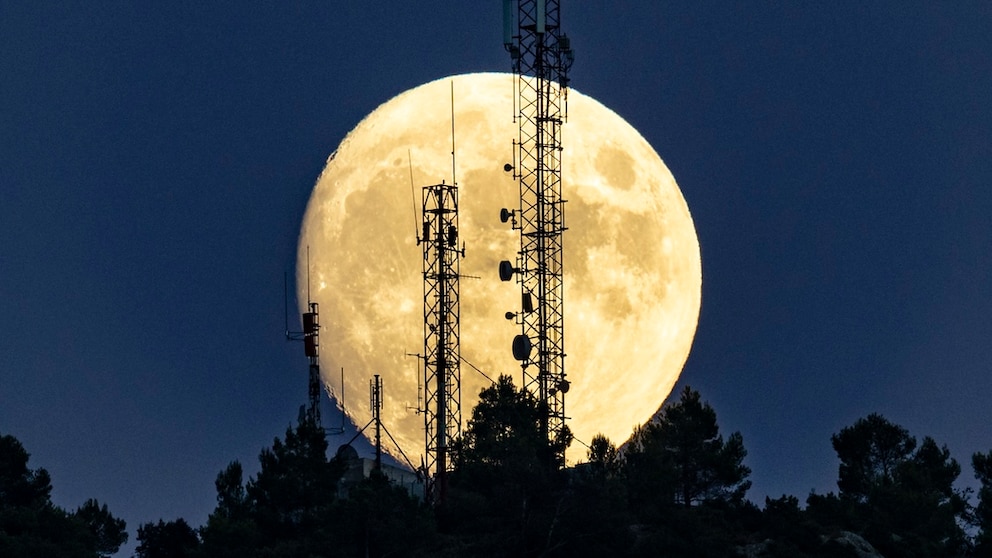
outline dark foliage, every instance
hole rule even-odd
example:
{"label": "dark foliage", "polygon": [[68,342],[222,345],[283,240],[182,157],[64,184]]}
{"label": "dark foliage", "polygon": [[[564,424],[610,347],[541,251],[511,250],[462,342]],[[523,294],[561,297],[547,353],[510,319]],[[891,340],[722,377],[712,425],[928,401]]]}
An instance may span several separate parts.
{"label": "dark foliage", "polygon": [[116,552],[127,539],[124,521],[113,517],[105,505],[101,506],[96,500],[88,500],[72,514],[52,504],[50,497],[52,488],[49,474],[43,469],[32,470],[28,468],[29,455],[17,439],[8,435],[0,435],[0,556],[11,557],[93,558],[107,556]]}
{"label": "dark foliage", "polygon": [[542,436],[540,428],[541,407],[535,398],[525,390],[516,388],[509,376],[502,376],[490,387],[481,391],[479,404],[473,410],[462,440],[456,444],[456,471],[452,473],[448,500],[438,514],[440,525],[444,533],[464,535],[458,540],[465,555],[491,555],[526,556],[553,553],[564,544],[559,526],[569,505],[565,474],[548,467],[550,451],[564,450],[572,440],[568,431],[553,446]]}
{"label": "dark foliage", "polygon": [[975,476],[979,480],[980,484],[978,495],[978,504],[975,509],[975,523],[979,530],[975,542],[975,556],[983,558],[992,557],[992,449],[987,453],[975,453],[972,457],[972,464]]}
{"label": "dark foliage", "polygon": [[[637,429],[622,453],[605,437],[597,434],[588,446],[587,461],[564,471],[549,466],[549,456],[571,443],[570,433],[550,443],[541,435],[541,403],[505,376],[483,391],[462,438],[455,442],[448,497],[433,510],[377,472],[361,480],[347,451],[329,460],[324,430],[309,421],[302,422],[259,454],[260,472],[246,481],[241,463],[231,462],[215,479],[217,507],[199,530],[180,519],[140,525],[135,558],[456,557],[641,557],[851,558],[862,555],[854,546],[868,543],[886,558],[992,557],[992,452],[972,455],[972,465],[980,486],[977,506],[971,509],[964,495],[952,487],[962,470],[946,448],[927,436],[919,443],[906,429],[872,413],[831,437],[839,459],[838,494],[810,494],[803,510],[797,497],[766,498],[762,510],[744,498],[750,484],[742,435],[720,436],[716,412],[688,387],[650,423]],[[15,438],[0,435],[0,556],[91,558],[113,555],[127,539],[124,522],[92,498],[71,514],[51,504],[51,481],[46,470],[28,468],[28,454]],[[978,528],[970,539],[962,525],[968,519]]]}
{"label": "dark foliage", "polygon": [[174,521],[166,522],[159,520],[157,524],[147,523],[138,528],[137,539],[139,544],[136,550],[136,558],[190,558],[195,556],[200,546],[200,541],[195,530],[187,524],[185,520],[180,518]]}
{"label": "dark foliage", "polygon": [[879,414],[871,414],[832,436],[831,441],[840,461],[838,487],[843,496],[859,502],[866,502],[873,492],[894,485],[898,467],[907,460],[916,446],[916,442],[903,427],[893,424]]}
{"label": "dark foliage", "polygon": [[336,522],[335,529],[342,539],[342,546],[354,549],[356,556],[405,556],[430,555],[438,548],[434,535],[434,522],[429,512],[403,489],[392,484],[384,477],[373,473],[370,477],[351,489],[347,498],[340,501],[333,515]]}
{"label": "dark foliage", "polygon": [[74,514],[75,518],[85,525],[92,537],[94,548],[100,556],[108,556],[117,552],[122,544],[126,542],[128,538],[125,521],[114,517],[109,511],[106,504],[101,506],[96,499],[88,499]]}
{"label": "dark foliage", "polygon": [[681,394],[679,401],[664,408],[659,419],[636,431],[627,452],[628,470],[639,500],[634,502],[653,510],[672,503],[688,508],[696,504],[711,503],[740,505],[751,483],[747,479],[751,470],[743,464],[746,453],[740,433],[735,432],[725,441],[720,434],[715,412],[709,404],[702,402],[698,392],[686,387]]}
{"label": "dark foliage", "polygon": [[346,498],[338,498],[338,486],[345,469],[344,461],[327,458],[327,441],[323,430],[309,421],[303,421],[294,429],[288,429],[284,440],[275,439],[271,448],[264,448],[259,457],[261,469],[255,478],[244,481],[241,463],[233,462],[216,478],[217,506],[200,532],[202,542],[198,556],[217,558],[335,557],[340,556],[371,557],[391,555],[415,556],[434,547],[433,524],[430,512],[405,491],[390,484],[386,479],[375,476],[351,488]]}
{"label": "dark foliage", "polygon": [[916,439],[910,436],[907,430],[876,414],[871,414],[833,436],[832,441],[841,463],[839,470],[839,495],[811,496],[808,502],[809,513],[823,524],[855,532],[863,536],[885,556],[927,557],[964,555],[968,547],[968,540],[961,526],[967,510],[966,499],[952,487],[961,470],[946,447],[939,447],[932,438],[926,437],[918,448]]}

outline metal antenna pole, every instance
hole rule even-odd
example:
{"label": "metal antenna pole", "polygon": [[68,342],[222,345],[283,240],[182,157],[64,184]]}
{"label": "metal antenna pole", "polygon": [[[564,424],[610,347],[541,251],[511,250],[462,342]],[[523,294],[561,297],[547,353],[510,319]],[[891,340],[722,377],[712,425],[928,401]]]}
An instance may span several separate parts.
{"label": "metal antenna pole", "polygon": [[422,187],[423,236],[417,240],[423,247],[424,307],[424,391],[426,494],[427,501],[442,506],[446,498],[448,473],[453,466],[449,458],[450,441],[461,433],[460,381],[460,356],[459,293],[460,257],[464,257],[464,248],[459,248],[458,227],[458,186],[441,184]]}
{"label": "metal antenna pole", "polygon": [[[308,273],[307,277],[308,311],[302,314],[303,326],[303,332],[290,331],[288,324],[288,282],[284,273],[284,294],[286,329],[285,333],[287,340],[304,342],[305,355],[307,356],[309,365],[308,390],[308,401],[305,411],[301,411],[301,420],[305,419],[318,427],[322,427],[320,406],[323,387],[320,376],[319,351],[319,319],[318,304],[310,298],[309,257],[309,246],[308,248]],[[343,424],[341,429],[335,428],[330,429],[329,434],[342,434],[344,431]]]}
{"label": "metal antenna pole", "polygon": [[500,218],[504,223],[512,219],[512,227],[520,231],[520,247],[515,264],[507,260],[500,262],[500,279],[507,282],[515,276],[521,288],[521,312],[507,312],[507,318],[516,320],[522,332],[514,338],[512,346],[514,357],[521,362],[524,385],[543,406],[541,429],[549,444],[549,467],[564,468],[564,444],[567,434],[564,395],[570,387],[565,373],[562,235],[565,229],[561,174],[561,128],[566,116],[568,73],[573,57],[569,40],[560,30],[560,0],[504,0],[504,44],[510,54],[515,75],[515,120],[519,126],[516,141],[516,164],[504,167],[519,183],[520,207],[514,210],[502,209]]}
{"label": "metal antenna pole", "polygon": [[309,362],[309,377],[307,418],[316,426],[321,426],[321,419],[320,404],[322,387],[321,389],[319,358],[319,322],[318,303],[309,301],[309,312],[303,314],[305,352]]}
{"label": "metal antenna pole", "polygon": [[375,426],[375,463],[374,468],[376,472],[381,472],[382,468],[382,463],[381,458],[382,454],[381,441],[381,433],[382,427],[381,420],[382,398],[382,382],[379,374],[375,374],[373,379],[370,383],[370,404]]}

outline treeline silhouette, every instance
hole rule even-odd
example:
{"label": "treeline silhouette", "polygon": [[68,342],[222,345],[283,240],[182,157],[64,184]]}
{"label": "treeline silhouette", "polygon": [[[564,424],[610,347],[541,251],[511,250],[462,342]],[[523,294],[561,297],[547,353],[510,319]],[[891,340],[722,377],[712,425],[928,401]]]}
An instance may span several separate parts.
{"label": "treeline silhouette", "polygon": [[87,558],[112,555],[128,539],[125,522],[112,516],[105,504],[101,506],[97,500],[91,498],[71,513],[51,503],[52,480],[46,470],[41,468],[34,470],[28,468],[29,454],[14,436],[0,434],[0,558]]}
{"label": "treeline silhouette", "polygon": [[[688,386],[649,423],[636,429],[622,450],[601,435],[591,440],[586,462],[561,472],[547,467],[549,447],[540,431],[541,404],[505,376],[485,390],[453,452],[454,466],[444,504],[432,509],[378,474],[350,484],[341,482],[347,460],[339,455],[329,458],[325,432],[305,419],[259,454],[260,472],[245,480],[241,464],[235,461],[216,476],[216,508],[198,529],[180,519],[142,524],[137,531],[136,558],[264,557],[507,556],[585,557],[624,556],[703,557],[992,557],[992,451],[973,455],[971,464],[980,485],[975,506],[968,492],[953,488],[962,470],[947,449],[928,436],[919,441],[904,428],[872,413],[832,436],[831,441],[840,461],[836,493],[808,495],[803,508],[795,495],[766,500],[762,508],[745,499],[751,482],[742,435],[721,435],[715,410]],[[93,499],[71,514],[52,505],[48,473],[27,468],[28,455],[16,439],[0,436],[0,557],[108,556],[127,540],[124,523]],[[567,431],[555,443],[567,446],[573,441]]]}

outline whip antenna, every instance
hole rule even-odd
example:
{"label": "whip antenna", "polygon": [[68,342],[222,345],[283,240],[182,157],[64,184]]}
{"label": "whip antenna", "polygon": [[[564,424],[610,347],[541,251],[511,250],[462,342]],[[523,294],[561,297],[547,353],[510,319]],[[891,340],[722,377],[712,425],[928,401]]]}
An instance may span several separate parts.
{"label": "whip antenna", "polygon": [[454,85],[453,80],[450,82],[451,98],[451,138],[452,148],[451,152],[452,162],[452,184],[457,185],[456,177],[455,152],[455,121],[454,98]]}
{"label": "whip antenna", "polygon": [[[415,188],[413,174],[411,150],[408,148],[408,162],[411,190],[411,196],[415,227],[415,237],[419,234],[418,220],[417,218]],[[419,236],[417,240],[419,245]]]}

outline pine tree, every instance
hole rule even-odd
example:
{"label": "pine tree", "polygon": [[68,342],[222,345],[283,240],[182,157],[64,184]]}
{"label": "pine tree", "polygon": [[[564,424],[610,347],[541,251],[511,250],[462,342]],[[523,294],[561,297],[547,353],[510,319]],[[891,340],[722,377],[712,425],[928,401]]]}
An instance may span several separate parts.
{"label": "pine tree", "polygon": [[12,436],[0,434],[0,556],[10,557],[56,556],[63,558],[98,558],[115,553],[127,539],[125,522],[114,517],[105,506],[91,499],[72,514],[51,503],[52,484],[48,472],[42,468],[32,470],[28,467],[29,455],[20,442]]}
{"label": "pine tree", "polygon": [[979,502],[975,509],[975,518],[979,531],[975,538],[975,556],[982,558],[992,557],[992,449],[987,453],[975,453],[972,457],[972,464],[975,476],[980,482],[978,497]]}
{"label": "pine tree", "polygon": [[[931,437],[925,437],[921,444],[904,428],[877,414],[871,414],[832,436],[833,445],[841,462],[838,483],[840,498],[832,505],[847,517],[840,519],[850,528],[860,533],[885,556],[956,556],[963,552],[967,542],[965,533],[959,524],[966,510],[966,500],[952,485],[961,472],[946,446],[939,446]],[[812,513],[823,515],[820,509],[830,502],[830,497],[809,500]]]}
{"label": "pine tree", "polygon": [[751,484],[748,477],[752,471],[742,463],[747,453],[740,432],[732,433],[726,441],[720,434],[715,410],[707,403],[702,403],[699,392],[687,387],[681,393],[679,401],[664,408],[658,420],[647,425],[639,432],[635,432],[635,443],[628,459],[634,467],[647,468],[647,474],[653,474],[658,481],[648,489],[656,492],[653,497],[689,508],[694,505],[704,503],[741,504]]}

